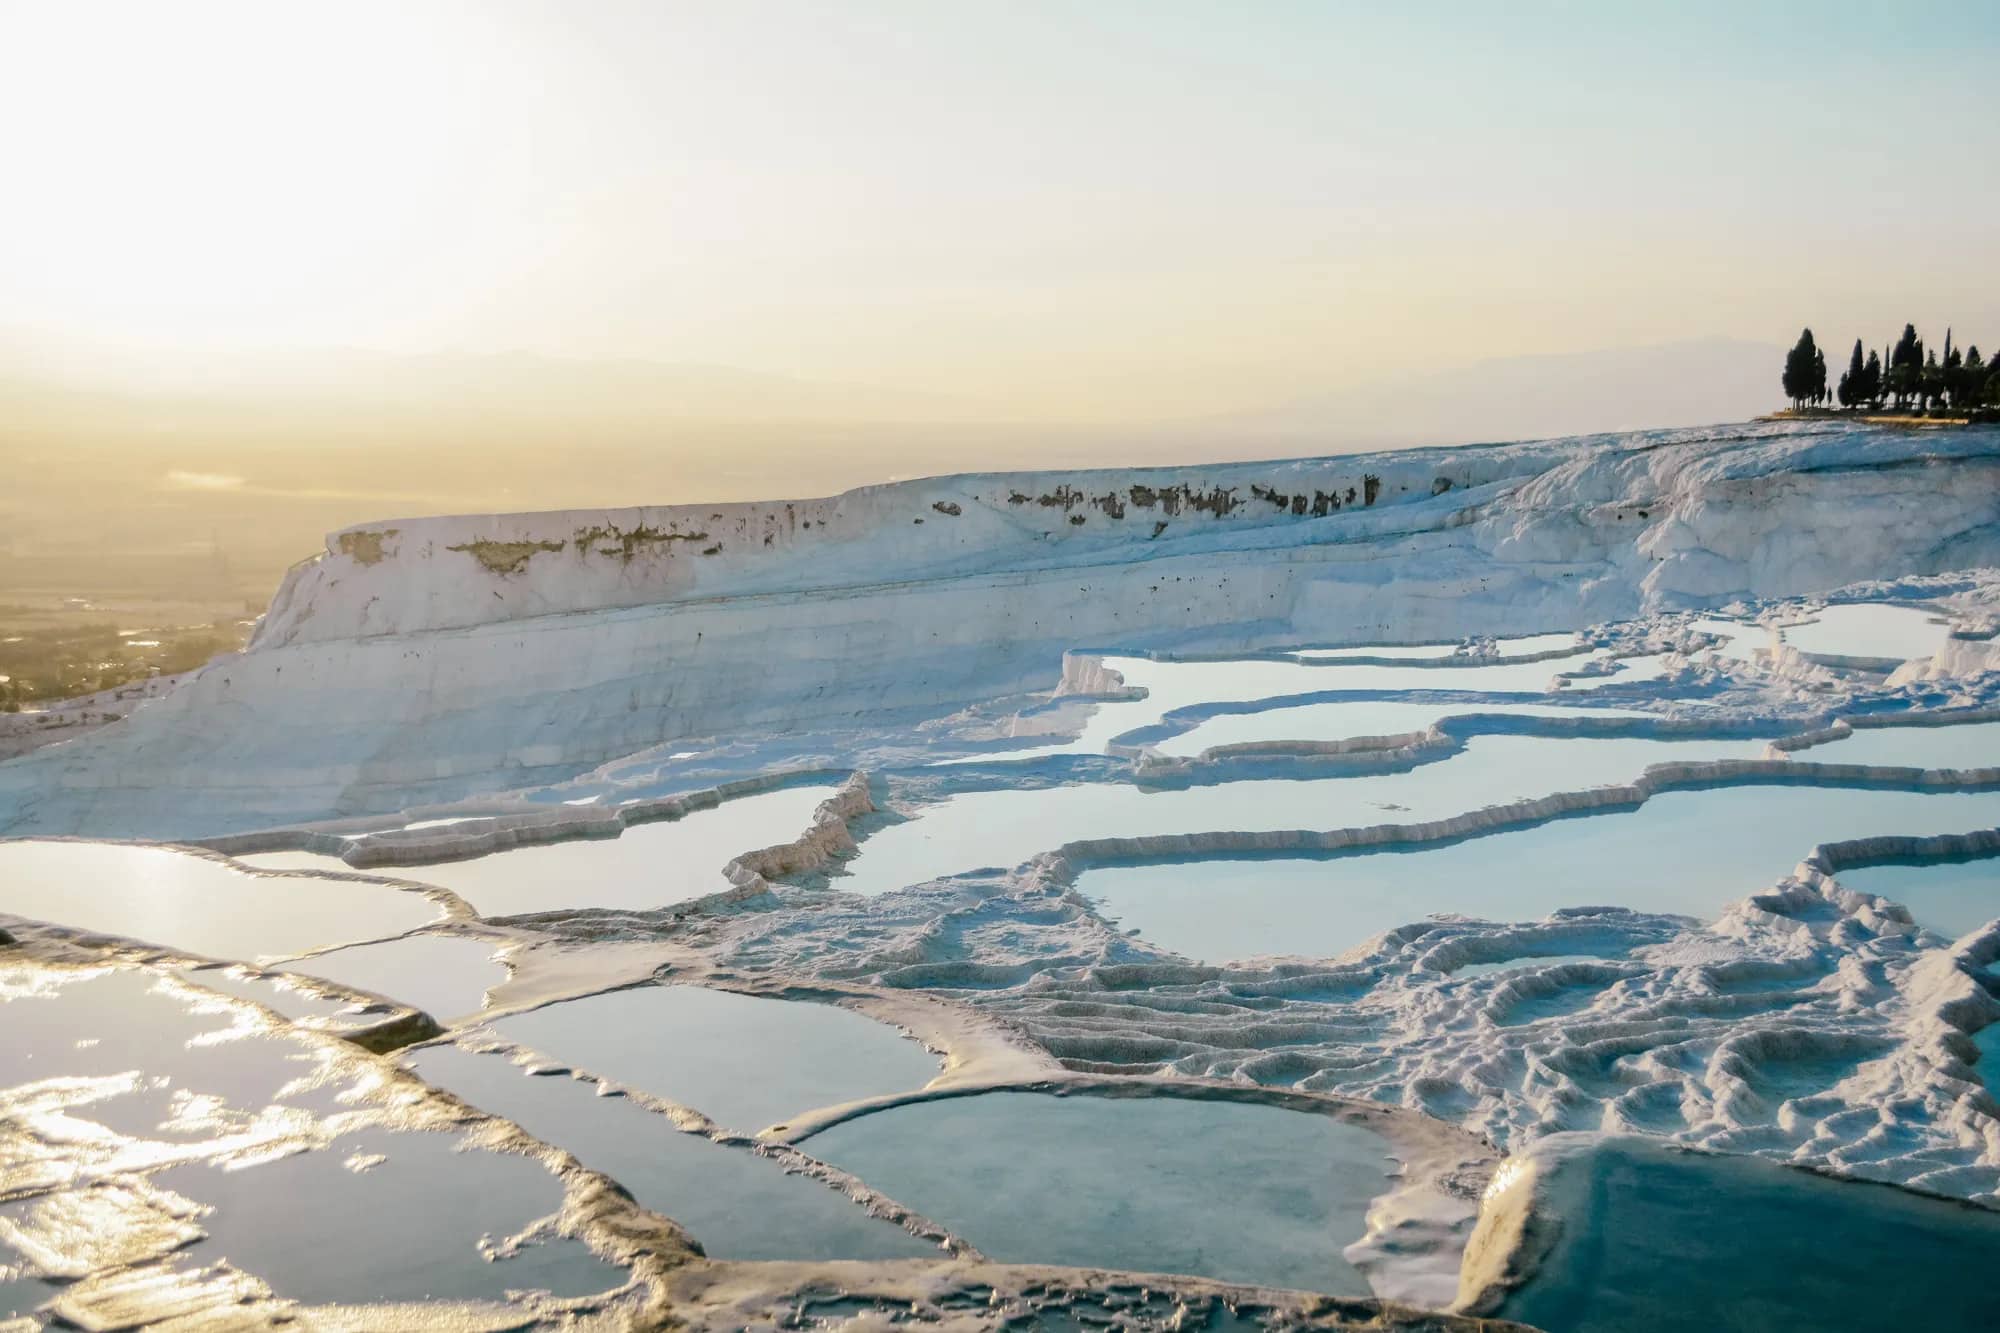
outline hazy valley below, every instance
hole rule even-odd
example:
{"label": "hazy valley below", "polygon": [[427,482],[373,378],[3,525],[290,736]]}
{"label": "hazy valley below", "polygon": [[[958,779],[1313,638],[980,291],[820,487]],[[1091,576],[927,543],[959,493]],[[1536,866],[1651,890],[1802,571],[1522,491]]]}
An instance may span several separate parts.
{"label": "hazy valley below", "polygon": [[[318,551],[328,531],[407,516],[826,496],[874,483],[981,470],[1191,464],[1540,437],[1744,419],[1772,405],[1768,368],[1776,349],[1719,339],[1624,351],[1496,359],[1223,417],[1079,422],[1044,419],[1032,403],[1007,405],[827,384],[722,368],[519,356],[404,356],[342,351],[127,370],[114,360],[57,360],[5,340],[16,369],[0,371],[0,444],[13,484],[0,499],[0,606],[50,613],[74,596],[107,606],[146,602],[234,613],[261,606],[289,565]],[[0,609],[0,627],[21,622],[22,611]]]}

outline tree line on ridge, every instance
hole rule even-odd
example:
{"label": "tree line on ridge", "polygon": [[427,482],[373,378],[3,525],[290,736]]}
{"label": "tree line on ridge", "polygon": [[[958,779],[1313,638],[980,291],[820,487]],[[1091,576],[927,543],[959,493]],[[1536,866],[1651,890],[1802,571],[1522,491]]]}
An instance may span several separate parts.
{"label": "tree line on ridge", "polygon": [[1781,385],[1795,410],[1837,403],[1843,409],[1881,409],[1886,403],[1901,411],[1927,413],[1979,413],[1981,409],[2000,408],[2000,352],[1988,363],[1976,345],[1959,349],[1948,329],[1942,355],[1934,348],[1928,350],[1912,324],[1906,324],[1901,337],[1878,353],[1856,339],[1846,368],[1830,391],[1826,358],[1809,327],[1786,356]]}

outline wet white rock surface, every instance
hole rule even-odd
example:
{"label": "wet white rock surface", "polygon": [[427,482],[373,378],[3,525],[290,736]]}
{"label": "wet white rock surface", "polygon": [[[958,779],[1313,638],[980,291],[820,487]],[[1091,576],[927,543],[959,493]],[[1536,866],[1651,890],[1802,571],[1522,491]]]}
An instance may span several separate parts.
{"label": "wet white rock surface", "polygon": [[694,986],[670,985],[635,987],[547,1006],[490,1024],[497,1035],[552,1060],[684,1106],[740,1133],[754,1133],[802,1111],[921,1088],[939,1073],[939,1059],[892,1028],[836,1006],[740,995]]}
{"label": "wet white rock surface", "polygon": [[1003,788],[949,795],[937,803],[908,805],[908,818],[867,833],[832,885],[849,892],[875,895],[964,871],[1017,866],[1040,852],[1075,842],[1188,835],[1206,831],[1249,832],[1325,829],[1445,818],[1485,806],[1631,780],[1652,764],[1760,755],[1763,745],[1752,739],[1658,740],[1647,738],[1555,739],[1532,736],[1477,736],[1461,752],[1400,771],[1308,779],[1247,777],[1231,782],[1159,789],[1124,780],[1042,788]]}
{"label": "wet white rock surface", "polygon": [[47,921],[84,931],[115,935],[223,959],[268,960],[319,948],[398,935],[441,917],[444,908],[419,893],[354,878],[338,881],[249,872],[221,858],[192,851],[78,841],[0,840],[0,913]]}
{"label": "wet white rock surface", "polygon": [[815,1178],[792,1161],[761,1154],[746,1145],[726,1145],[678,1124],[669,1112],[624,1095],[605,1095],[598,1083],[559,1072],[534,1072],[508,1052],[477,1053],[453,1046],[432,1046],[411,1053],[409,1064],[421,1077],[482,1109],[510,1120],[538,1138],[569,1151],[630,1189],[643,1205],[676,1219],[716,1258],[751,1260],[859,1260],[938,1255],[940,1243],[917,1235],[844,1193],[841,1184]]}
{"label": "wet white rock surface", "polygon": [[2000,919],[2000,856],[1965,861],[1925,862],[1902,865],[1882,864],[1839,871],[1840,884],[1856,891],[1878,895],[1906,906],[1916,924],[1952,939],[1981,933],[1988,924]]}
{"label": "wet white rock surface", "polygon": [[1495,1238],[1508,1231],[1510,1209],[1526,1211],[1529,1230],[1514,1243],[1529,1252],[1549,1237],[1554,1247],[1547,1255],[1515,1254],[1526,1280],[1514,1290],[1495,1291],[1497,1313],[1548,1328],[1593,1333],[1639,1328],[1672,1331],[1881,1328],[1914,1320],[1932,1328],[1976,1327],[1987,1318],[1987,1293],[1963,1278],[2000,1254],[2000,1215],[1876,1187],[1847,1185],[1776,1165],[1665,1150],[1654,1143],[1626,1138],[1595,1145],[1566,1141],[1530,1158],[1505,1190],[1488,1202]]}
{"label": "wet white rock surface", "polygon": [[630,1277],[557,1228],[567,1189],[549,1167],[527,1155],[479,1150],[446,1113],[387,1095],[370,1059],[343,1043],[267,1024],[254,1011],[153,970],[114,960],[100,966],[52,966],[23,958],[19,949],[0,954],[0,1204],[0,1294],[15,1315],[94,1325],[108,1321],[136,1281],[170,1314],[178,1303],[218,1301],[269,1318],[304,1305],[450,1301],[513,1305],[515,1319],[534,1319],[537,1303],[618,1291]]}
{"label": "wet white rock surface", "polygon": [[2000,824],[2000,791],[1914,792],[1823,786],[1727,787],[1656,794],[1637,809],[1574,816],[1438,846],[1320,859],[1208,860],[1086,870],[1076,885],[1113,922],[1134,929],[1142,939],[1197,961],[1218,963],[1261,955],[1340,956],[1395,928],[1439,914],[1500,922],[1541,920],[1565,909],[1591,905],[1712,920],[1729,904],[1786,876],[1804,849],[1839,838],[1898,833],[1925,835]]}
{"label": "wet white rock surface", "polygon": [[[0,841],[0,965],[99,978],[86,1037],[25,982],[0,1027],[0,1309],[119,1327],[226,1309],[287,1320],[372,1302],[367,1322],[811,1327],[841,1318],[933,1326],[1380,1324],[1370,1297],[1450,1305],[1482,1189],[1550,1143],[1615,1134],[1795,1165],[2000,1206],[2000,1126],[1989,1085],[2000,1028],[2000,906],[1983,915],[1985,866],[2000,847],[2000,662],[1993,435],[1913,436],[1761,427],[1726,440],[1711,431],[1280,466],[1301,480],[1378,467],[1379,504],[1229,502],[1257,465],[1176,480],[1175,514],[1134,523],[1136,475],[1024,480],[1019,504],[986,477],[893,487],[792,510],[730,507],[716,521],[772,537],[703,567],[673,544],[609,568],[567,515],[493,519],[514,536],[563,530],[515,575],[450,563],[460,520],[427,520],[376,566],[336,551],[292,580],[255,648],[78,743],[0,766],[0,830],[203,839],[243,861],[143,845]],[[215,1022],[183,1031],[137,1021],[159,985]],[[391,1223],[355,1236],[287,1204],[303,1194]],[[917,497],[930,517],[889,548],[867,522]],[[402,698],[413,660],[461,697]],[[1843,524],[1846,503],[1923,522]]]}
{"label": "wet white rock surface", "polygon": [[995,1259],[1185,1273],[1245,1283],[1367,1296],[1371,1288],[1341,1251],[1363,1238],[1370,1202],[1390,1189],[1391,1145],[1375,1131],[1309,1112],[1237,1102],[997,1092],[908,1105],[847,1121],[804,1141],[806,1149],[869,1180],[947,1225]]}
{"label": "wet white rock surface", "polygon": [[495,942],[471,937],[416,934],[394,940],[327,951],[287,965],[288,970],[382,996],[424,1011],[442,1022],[476,1013],[484,1006],[487,990],[507,980],[508,970],[498,955]]}
{"label": "wet white rock surface", "polygon": [[[675,821],[639,824],[610,838],[585,838],[520,847],[462,860],[375,867],[372,872],[449,889],[488,917],[579,908],[652,909],[729,891],[722,868],[739,853],[795,837],[811,824],[815,808],[833,792],[825,786],[794,786],[728,800]],[[246,865],[278,870],[343,871],[351,868],[339,857],[302,850],[244,854],[235,859]]]}

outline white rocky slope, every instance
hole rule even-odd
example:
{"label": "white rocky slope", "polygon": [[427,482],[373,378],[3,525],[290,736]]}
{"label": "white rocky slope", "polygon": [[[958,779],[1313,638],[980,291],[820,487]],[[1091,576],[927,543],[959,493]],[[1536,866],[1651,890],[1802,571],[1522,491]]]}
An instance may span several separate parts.
{"label": "white rocky slope", "polygon": [[1771,424],[1198,468],[959,476],[867,488],[820,500],[392,521],[344,531],[288,576],[248,652],[219,661],[113,728],[0,765],[0,832],[191,836],[375,810],[555,779],[675,738],[919,720],[980,700],[1053,686],[1067,648],[1247,649],[1280,642],[1392,642],[1579,626],[1665,609],[1819,592],[1868,577],[2000,564],[2000,431],[1914,432]]}

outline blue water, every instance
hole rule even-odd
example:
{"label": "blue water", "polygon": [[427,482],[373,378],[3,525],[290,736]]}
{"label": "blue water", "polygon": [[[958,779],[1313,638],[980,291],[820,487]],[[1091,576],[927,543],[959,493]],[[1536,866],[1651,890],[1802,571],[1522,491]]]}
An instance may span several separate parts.
{"label": "blue water", "polygon": [[1810,762],[1962,769],[2000,767],[2000,721],[1935,726],[1908,726],[1858,729],[1848,737],[1792,752],[1793,759]]}
{"label": "blue water", "polygon": [[1336,660],[1359,657],[1368,657],[1409,660],[1425,660],[1447,658],[1456,654],[1461,646],[1458,642],[1422,645],[1361,645],[1336,648],[1300,649],[1294,655],[1303,660]]}
{"label": "blue water", "polygon": [[[563,1192],[554,1174],[527,1158],[465,1151],[459,1135],[364,1128],[340,1135],[333,1146],[293,1152],[300,1122],[356,1111],[362,1104],[344,1100],[347,1080],[328,1076],[312,1045],[280,1030],[263,1031],[233,1002],[187,992],[172,981],[132,968],[92,972],[0,963],[0,1085],[42,1084],[36,1095],[76,1122],[86,1179],[97,1154],[114,1152],[142,1168],[155,1153],[195,1158],[151,1175],[155,1184],[211,1209],[198,1218],[206,1237],[184,1251],[195,1266],[228,1260],[286,1296],[312,1302],[503,1296],[510,1287],[582,1294],[621,1285],[626,1278],[573,1241],[551,1240],[503,1262],[489,1262],[477,1249],[482,1235],[503,1236],[559,1209]],[[267,1146],[275,1155],[253,1165],[219,1163],[223,1151],[255,1155]],[[17,1203],[16,1221],[44,1206],[40,1195]],[[3,1300],[46,1299],[37,1282]],[[355,1160],[377,1154],[388,1160],[360,1171]],[[80,1200],[49,1200],[59,1210]],[[57,1079],[91,1080],[64,1087]]]}
{"label": "blue water", "polygon": [[1451,974],[1456,980],[1501,973],[1578,962],[1600,962],[1605,960],[1606,955],[1590,954],[1550,954],[1552,955],[1525,956],[1491,962],[1469,964],[1454,970]]}
{"label": "blue water", "polygon": [[[741,853],[793,840],[809,829],[817,805],[832,794],[833,787],[795,786],[736,798],[677,820],[641,823],[612,838],[583,838],[521,847],[470,859],[413,866],[377,868],[373,873],[440,886],[460,895],[483,916],[503,916],[572,908],[653,909],[727,890],[722,868]],[[304,852],[279,852],[238,857],[244,864],[272,869],[352,870],[337,858]]]}
{"label": "blue water", "polygon": [[239,966],[192,965],[175,970],[193,985],[250,1001],[268,1008],[288,1019],[327,1019],[352,1006],[349,1001],[309,992],[286,973],[258,971]]}
{"label": "blue water", "polygon": [[1405,771],[1305,780],[1252,780],[1161,790],[1120,782],[1086,783],[1054,788],[993,790],[961,794],[922,808],[916,818],[871,832],[831,885],[850,892],[879,893],[983,867],[1012,867],[1073,840],[1207,831],[1320,830],[1445,818],[1492,803],[1631,781],[1653,763],[1762,755],[1764,742],[1744,739],[1658,740],[1634,738],[1594,739],[1486,735],[1470,738],[1462,752]]}
{"label": "blue water", "polygon": [[2000,857],[1963,862],[1920,865],[1886,865],[1838,871],[1837,878],[1842,885],[1860,891],[1883,895],[1908,907],[1916,923],[1952,938],[1960,937],[2000,917]]}
{"label": "blue water", "polygon": [[1495,639],[1493,645],[1496,655],[1515,656],[1557,651],[1575,646],[1578,638],[1573,631],[1559,631],[1516,637],[1504,637]]}
{"label": "blue water", "polygon": [[1711,919],[1730,902],[1769,889],[1820,842],[1878,834],[1929,835],[1989,826],[2000,820],[2000,792],[1926,792],[1773,785],[1667,792],[1639,808],[1573,818],[1416,851],[1388,851],[1331,857],[1211,860],[1097,868],[1080,875],[1077,887],[1110,918],[1152,942],[1194,959],[1223,961],[1267,953],[1333,957],[1392,928],[1447,911],[1500,921],[1539,920],[1559,908],[1606,904]]}
{"label": "blue water", "polygon": [[789,1173],[771,1159],[679,1130],[664,1116],[623,1097],[597,1095],[593,1085],[563,1075],[532,1076],[500,1055],[479,1055],[446,1045],[415,1051],[409,1062],[421,1077],[485,1111],[513,1121],[534,1137],[572,1152],[581,1162],[618,1180],[643,1206],[675,1220],[694,1234],[711,1257],[726,1259],[876,1259],[937,1254],[935,1246],[875,1217],[837,1191],[807,1176]]}
{"label": "blue water", "polygon": [[103,1096],[81,1092],[65,1114],[135,1138],[160,1138],[176,1107],[192,1099],[213,1098],[234,1109],[253,1114],[273,1104],[323,1114],[338,1110],[335,1088],[309,1086],[322,1068],[309,1046],[241,1022],[240,1010],[226,1001],[188,994],[163,977],[135,969],[84,971],[0,967],[0,1088],[59,1078],[103,1080],[129,1080],[122,1089]]}
{"label": "blue water", "polygon": [[1415,703],[1389,700],[1309,704],[1254,712],[1216,715],[1157,745],[1161,753],[1192,757],[1211,747],[1269,741],[1330,741],[1360,737],[1402,735],[1425,730],[1444,718],[1475,713],[1535,717],[1646,717],[1645,711],[1542,704],[1500,703]]}
{"label": "blue water", "polygon": [[1984,1278],[2000,1255],[2000,1213],[1915,1196],[1886,1186],[1828,1180],[1759,1159],[1700,1157],[1621,1139],[1563,1167],[1556,1191],[1560,1224],[1552,1250],[1529,1281],[1503,1304],[1498,1314],[1558,1333],[1766,1333],[1776,1330],[1870,1333],[1889,1329],[1970,1330],[1991,1326],[1993,1300]]}
{"label": "blue water", "polygon": [[1776,637],[1772,632],[1757,624],[1716,619],[1697,619],[1691,623],[1690,628],[1723,639],[1721,644],[1708,650],[1716,657],[1741,661],[1753,661],[1761,650],[1768,650]]}
{"label": "blue water", "polygon": [[495,1022],[492,1027],[503,1036],[568,1065],[696,1109],[726,1127],[750,1134],[813,1108],[922,1087],[938,1074],[940,1060],[893,1028],[833,1005],[764,999],[690,986],[644,986],[557,1004]]}
{"label": "blue water", "polygon": [[[1377,655],[1374,649],[1358,648],[1321,653],[1303,652],[1293,659],[1238,659],[1192,662],[1162,662],[1144,658],[1105,656],[1104,665],[1118,672],[1128,687],[1144,688],[1145,698],[1098,703],[1075,742],[1039,748],[1033,753],[1103,753],[1108,742],[1123,733],[1156,722],[1171,710],[1204,703],[1241,702],[1328,691],[1387,691],[1454,690],[1541,695],[1552,691],[1561,672],[1574,671],[1591,659],[1582,655],[1527,663],[1482,665],[1479,659],[1447,659],[1395,648],[1383,655],[1406,657],[1412,665],[1398,666],[1344,662],[1342,655]],[[1646,678],[1648,665],[1634,662],[1613,675],[1573,681],[1564,688],[1574,690]]]}
{"label": "blue water", "polygon": [[[200,1220],[207,1237],[186,1252],[197,1263],[226,1261],[265,1280],[279,1295],[307,1302],[337,1302],[499,1298],[507,1291],[543,1289],[562,1296],[579,1296],[623,1285],[626,1273],[600,1261],[577,1241],[552,1237],[494,1263],[479,1252],[481,1237],[500,1239],[561,1208],[561,1184],[550,1171],[525,1156],[463,1150],[459,1135],[365,1130],[341,1136],[332,1146],[232,1171],[201,1163],[160,1171],[154,1182],[215,1209]],[[387,1160],[358,1171],[348,1163],[376,1155]]]}
{"label": "blue water", "polygon": [[876,1113],[825,1130],[800,1145],[962,1235],[993,1260],[1196,1274],[1226,1280],[1365,1297],[1370,1288],[1341,1252],[1364,1234],[1368,1201],[1387,1191],[1388,1145],[1378,1134],[1317,1114],[1244,1103],[1162,1097],[1140,1098],[994,1093],[927,1102]]}
{"label": "blue water", "polygon": [[[56,1296],[61,1288],[21,1272],[13,1275],[20,1266],[21,1257],[0,1243],[0,1320],[25,1317],[38,1306]],[[0,1206],[0,1217],[6,1217],[26,1207],[22,1205]]]}
{"label": "blue water", "polygon": [[349,947],[292,963],[291,970],[331,980],[423,1010],[439,1020],[447,1020],[478,1011],[483,1006],[486,990],[507,980],[506,966],[494,960],[496,945],[490,940],[424,934],[376,944]]}
{"label": "blue water", "polygon": [[1821,655],[1902,660],[1930,656],[1940,648],[1950,628],[1930,610],[1885,604],[1844,604],[1829,607],[1817,613],[1810,623],[1785,626],[1782,631],[1783,640],[1802,652]]}
{"label": "blue water", "polygon": [[362,882],[342,883],[248,874],[223,861],[155,847],[93,842],[19,841],[0,843],[0,912],[143,941],[222,959],[251,960],[280,957],[327,946],[400,934],[438,918],[440,909],[421,894]]}
{"label": "blue water", "polygon": [[2000,1090],[2000,1023],[1993,1023],[1973,1035],[1973,1042],[1979,1053],[1977,1060],[1977,1072],[1989,1089]]}

